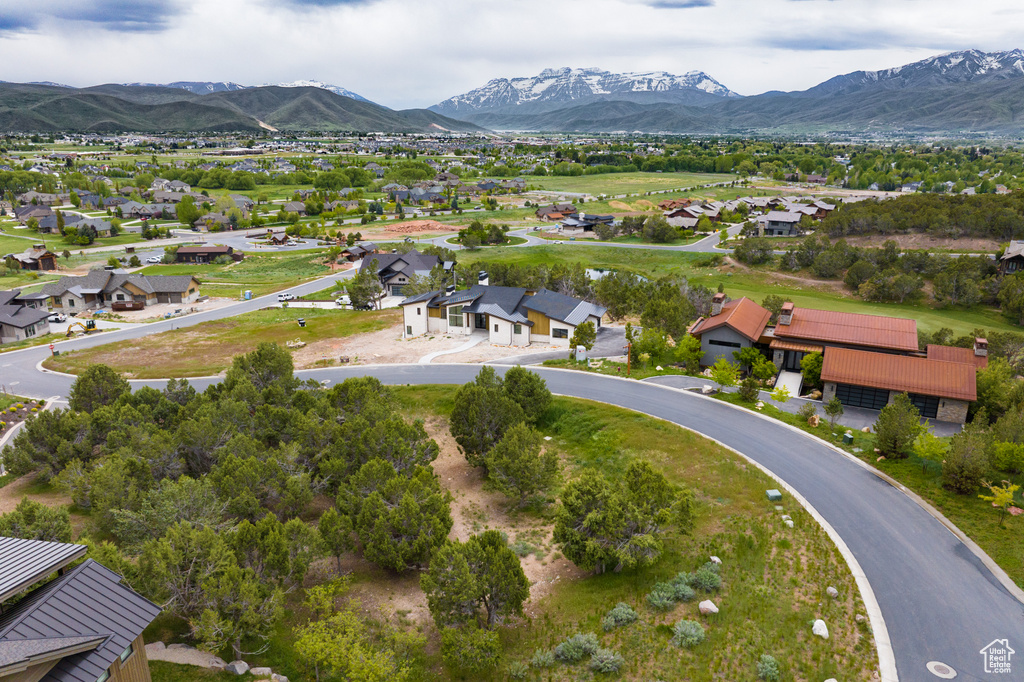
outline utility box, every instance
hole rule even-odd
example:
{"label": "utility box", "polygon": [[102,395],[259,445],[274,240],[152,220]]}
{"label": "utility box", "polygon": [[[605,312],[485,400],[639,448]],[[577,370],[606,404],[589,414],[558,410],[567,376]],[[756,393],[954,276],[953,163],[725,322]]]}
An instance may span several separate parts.
{"label": "utility box", "polygon": [[299,326],[304,328],[306,325],[304,318],[298,318],[297,321]]}
{"label": "utility box", "polygon": [[778,501],[782,499],[782,495],[780,491],[776,489],[770,489],[766,491],[767,497],[769,501]]}
{"label": "utility box", "polygon": [[843,435],[842,442],[847,445],[851,445],[853,442],[853,436],[852,432],[848,431]]}
{"label": "utility box", "polygon": [[580,345],[576,346],[575,353],[575,360],[578,362],[582,362],[588,360],[587,350],[585,346]]}

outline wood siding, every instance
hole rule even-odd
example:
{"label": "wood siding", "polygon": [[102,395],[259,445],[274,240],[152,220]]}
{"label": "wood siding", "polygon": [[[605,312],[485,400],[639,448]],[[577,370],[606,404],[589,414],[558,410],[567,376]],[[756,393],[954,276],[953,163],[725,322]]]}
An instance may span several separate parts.
{"label": "wood siding", "polygon": [[444,318],[443,310],[439,307],[437,308],[428,308],[428,317],[442,319]]}
{"label": "wood siding", "polygon": [[4,677],[2,682],[37,682],[41,679],[59,662],[55,660],[37,664],[29,667],[24,670],[9,677]]}
{"label": "wood siding", "polygon": [[550,335],[550,322],[549,318],[541,313],[532,310],[528,310],[528,320],[533,323],[533,327],[531,329],[531,334],[535,335],[544,336]]}
{"label": "wood siding", "polygon": [[134,653],[122,664],[118,658],[110,667],[111,673],[110,682],[152,682],[145,650],[145,643],[141,634],[133,641]]}

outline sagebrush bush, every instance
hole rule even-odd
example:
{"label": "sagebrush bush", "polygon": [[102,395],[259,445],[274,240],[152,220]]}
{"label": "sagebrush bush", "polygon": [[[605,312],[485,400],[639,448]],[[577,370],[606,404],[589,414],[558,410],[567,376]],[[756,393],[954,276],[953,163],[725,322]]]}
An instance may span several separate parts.
{"label": "sagebrush bush", "polygon": [[624,664],[624,660],[622,656],[614,650],[599,648],[593,654],[589,666],[592,671],[603,673],[617,673]]}
{"label": "sagebrush bush", "polygon": [[695,589],[699,589],[707,592],[711,592],[718,589],[721,584],[721,578],[718,572],[717,564],[709,562],[700,568],[692,575],[690,584]]}
{"label": "sagebrush bush", "polygon": [[636,621],[638,616],[635,610],[627,604],[620,602],[610,610],[602,620],[602,626],[605,631],[628,625]]}
{"label": "sagebrush bush", "polygon": [[655,584],[651,592],[646,596],[646,600],[651,607],[660,610],[668,610],[674,607],[676,601],[676,590],[672,583],[660,582]]}
{"label": "sagebrush bush", "polygon": [[767,654],[762,654],[757,664],[757,670],[758,678],[767,682],[779,682],[781,679],[781,673],[779,665],[776,659],[772,656]]}
{"label": "sagebrush bush", "polygon": [[599,649],[599,642],[596,636],[592,633],[587,633],[583,634],[577,633],[556,646],[554,653],[555,657],[559,660],[571,663],[577,662],[586,657],[591,655]]}
{"label": "sagebrush bush", "polygon": [[536,668],[545,668],[553,666],[555,662],[555,655],[551,650],[543,649],[536,649],[530,665]]}
{"label": "sagebrush bush", "polygon": [[526,679],[529,673],[529,668],[524,662],[517,661],[510,664],[507,671],[510,678],[517,680],[522,680]]}
{"label": "sagebrush bush", "polygon": [[703,627],[700,623],[690,620],[681,620],[674,625],[673,630],[673,637],[671,641],[674,645],[687,648],[698,645],[705,640],[705,632]]}

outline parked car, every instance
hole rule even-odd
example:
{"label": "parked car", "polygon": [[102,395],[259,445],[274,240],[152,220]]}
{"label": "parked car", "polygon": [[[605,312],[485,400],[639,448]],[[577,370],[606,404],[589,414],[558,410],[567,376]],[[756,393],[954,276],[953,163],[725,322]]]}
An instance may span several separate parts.
{"label": "parked car", "polygon": [[157,256],[153,256],[146,259],[146,263],[154,264],[158,264],[162,262],[162,258]]}
{"label": "parked car", "polygon": [[296,299],[296,295],[289,293],[279,293],[277,297],[278,302],[285,302]]}
{"label": "parked car", "polygon": [[65,322],[68,318],[62,313],[58,312],[54,312],[49,315],[48,320],[50,322]]}

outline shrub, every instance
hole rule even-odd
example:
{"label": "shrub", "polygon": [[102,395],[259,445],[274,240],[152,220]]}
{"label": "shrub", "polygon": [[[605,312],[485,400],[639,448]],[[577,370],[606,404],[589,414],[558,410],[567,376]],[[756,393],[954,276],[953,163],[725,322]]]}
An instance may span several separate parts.
{"label": "shrub", "polygon": [[757,670],[758,678],[767,682],[779,682],[781,679],[781,674],[778,662],[773,656],[766,654],[762,654],[757,664]]}
{"label": "shrub", "polygon": [[571,663],[577,662],[588,656],[594,654],[599,648],[599,643],[597,637],[592,633],[587,633],[583,634],[577,633],[556,646],[554,653],[555,657],[559,660]]}
{"label": "shrub", "polygon": [[553,666],[555,662],[555,655],[552,651],[545,649],[536,649],[534,655],[531,660],[530,665],[536,668],[545,668]]}
{"label": "shrub", "polygon": [[1024,472],[1024,444],[1008,442],[1001,442],[995,444],[992,449],[991,458],[992,466],[998,470],[1013,473],[1019,473]]}
{"label": "shrub", "polygon": [[618,627],[626,626],[636,621],[638,616],[635,610],[627,604],[620,602],[602,619],[602,626],[605,631],[608,631]]}
{"label": "shrub", "polygon": [[650,593],[646,596],[646,600],[651,607],[660,610],[669,610],[676,604],[675,593],[675,589],[671,583],[659,582],[654,587]]}
{"label": "shrub", "polygon": [[510,664],[508,668],[508,673],[509,677],[515,680],[522,680],[526,679],[529,672],[528,666],[522,662],[518,661]]}
{"label": "shrub", "polygon": [[721,578],[718,573],[717,565],[709,562],[697,570],[692,576],[690,584],[694,589],[699,589],[707,592],[711,592],[718,589],[721,584]]}
{"label": "shrub", "polygon": [[757,379],[753,376],[747,376],[740,384],[738,391],[738,394],[741,400],[748,402],[753,402],[757,400],[759,392],[760,385]]}
{"label": "shrub", "polygon": [[977,491],[988,468],[988,460],[985,450],[986,434],[978,428],[969,426],[952,438],[942,466],[942,480],[946,487],[959,494],[970,494]]}
{"label": "shrub", "polygon": [[675,646],[688,648],[697,645],[704,641],[705,637],[705,632],[703,627],[700,623],[690,620],[681,620],[674,625],[673,630],[673,635],[672,642]]}
{"label": "shrub", "polygon": [[592,671],[603,673],[617,673],[624,664],[624,660],[622,656],[614,650],[599,648],[593,654],[589,666]]}
{"label": "shrub", "polygon": [[905,458],[909,455],[914,441],[921,431],[920,414],[918,410],[912,403],[905,392],[897,395],[892,403],[883,407],[873,429],[876,433],[876,444],[882,455],[891,458]]}
{"label": "shrub", "polygon": [[801,406],[801,407],[798,411],[798,415],[804,419],[809,421],[813,416],[817,414],[816,408],[814,404],[808,402]]}

